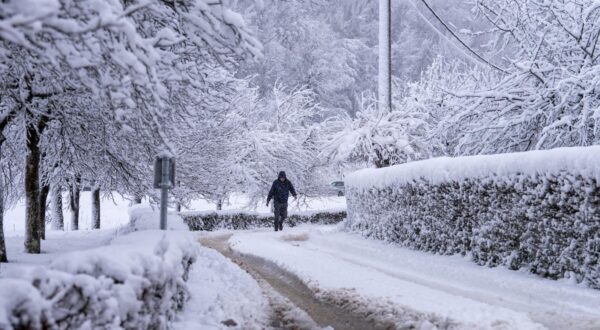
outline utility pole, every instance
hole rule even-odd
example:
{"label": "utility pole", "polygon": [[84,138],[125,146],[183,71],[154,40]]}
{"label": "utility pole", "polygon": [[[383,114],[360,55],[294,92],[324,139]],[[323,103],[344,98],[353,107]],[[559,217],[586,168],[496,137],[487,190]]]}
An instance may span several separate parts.
{"label": "utility pole", "polygon": [[378,106],[381,111],[392,111],[391,92],[391,0],[379,0],[379,43],[378,66]]}

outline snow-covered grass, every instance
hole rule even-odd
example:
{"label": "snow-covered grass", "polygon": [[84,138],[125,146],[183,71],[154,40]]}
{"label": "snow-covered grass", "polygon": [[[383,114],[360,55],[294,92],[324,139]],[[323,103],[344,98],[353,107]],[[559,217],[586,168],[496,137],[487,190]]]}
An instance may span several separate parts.
{"label": "snow-covered grass", "polygon": [[[130,204],[130,201],[115,193],[113,198],[101,198],[101,229],[107,229],[116,228],[124,225],[129,222],[128,208]],[[25,229],[25,201],[19,201],[16,205],[6,210],[4,221],[4,231],[7,236],[22,236]],[[91,209],[91,192],[81,192],[80,205],[80,221],[79,226],[80,230],[89,230],[92,228]],[[65,229],[70,230],[70,213],[67,207],[68,196],[65,194],[63,198],[64,207],[63,214],[65,221]]]}
{"label": "snow-covered grass", "polygon": [[[102,198],[101,203],[101,229],[108,229],[117,228],[129,224],[129,208],[131,201],[118,194],[113,194],[112,198]],[[346,205],[346,201],[344,197],[325,197],[321,198],[313,198],[307,199],[306,203],[301,204],[293,202],[290,203],[290,213],[300,213],[311,212],[328,209],[337,210],[345,209]],[[25,201],[20,201],[14,206],[5,211],[4,230],[6,236],[23,236],[25,228]],[[269,208],[261,204],[254,210],[249,210],[245,209],[248,203],[248,197],[242,194],[234,194],[228,203],[223,204],[223,212],[231,212],[233,213],[242,212],[268,214],[272,213]],[[92,219],[91,218],[91,192],[81,192],[80,207],[80,230],[91,230]],[[188,207],[181,210],[184,212],[207,212],[216,210],[216,204],[200,199],[191,201]],[[69,218],[70,216],[67,207],[68,195],[63,196],[64,207],[63,214],[65,221],[65,229],[69,230],[70,222]],[[146,200],[141,205],[141,207],[150,207]],[[51,232],[48,225],[48,231]]]}
{"label": "snow-covered grass", "polygon": [[[481,268],[462,256],[439,256],[400,247],[342,232],[337,226],[301,226],[278,233],[265,230],[235,233],[230,241],[235,251],[260,257],[271,261],[297,275],[315,292],[330,301],[347,303],[349,295],[364,302],[356,302],[358,309],[373,309],[364,314],[373,313],[371,317],[394,320],[402,324],[402,313],[394,314],[394,310],[410,310],[419,315],[434,315],[457,323],[459,328],[480,329],[537,329],[545,327],[553,329],[600,329],[600,296],[597,291],[563,281],[546,280],[524,272],[516,272],[501,268]],[[288,237],[303,237],[299,241]]]}

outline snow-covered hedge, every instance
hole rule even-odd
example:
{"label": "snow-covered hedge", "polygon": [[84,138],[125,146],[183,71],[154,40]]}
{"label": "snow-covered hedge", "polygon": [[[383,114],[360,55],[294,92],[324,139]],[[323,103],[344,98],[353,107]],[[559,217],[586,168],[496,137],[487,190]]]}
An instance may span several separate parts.
{"label": "snow-covered hedge", "polygon": [[[213,211],[211,212],[196,212],[182,213],[181,216],[191,231],[211,231],[221,229],[229,229],[233,230],[244,229],[248,229],[273,226],[274,218],[272,214],[264,214],[252,212],[238,211],[223,211],[217,212]],[[327,211],[291,213],[283,225],[293,227],[303,223],[322,224],[333,224],[338,223],[346,218],[346,210],[325,210]]]}
{"label": "snow-covered hedge", "polygon": [[156,231],[142,231],[117,238],[111,245],[90,250],[63,255],[46,267],[41,266],[28,269],[20,278],[4,279],[0,282],[0,329],[166,329],[167,324],[182,307],[189,295],[185,283],[197,253],[197,245],[184,233],[167,233]]}
{"label": "snow-covered hedge", "polygon": [[444,254],[469,254],[477,264],[490,266],[505,265],[512,269],[526,268],[536,274],[554,279],[563,278],[584,282],[593,288],[600,289],[600,146],[497,155],[434,159],[395,166],[383,169],[368,169],[353,173],[346,180],[348,219],[344,226],[347,230],[361,233],[366,236],[397,243],[415,249]]}

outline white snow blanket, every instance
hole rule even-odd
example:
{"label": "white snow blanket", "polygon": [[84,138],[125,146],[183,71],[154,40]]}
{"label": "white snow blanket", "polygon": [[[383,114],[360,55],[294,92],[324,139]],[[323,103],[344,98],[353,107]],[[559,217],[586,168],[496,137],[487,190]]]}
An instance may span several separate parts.
{"label": "white snow blanket", "polygon": [[[204,329],[208,330],[215,329],[265,329],[269,321],[269,308],[267,300],[255,280],[246,272],[219,253],[211,249],[200,247],[197,260],[190,273],[190,278],[187,284],[192,298],[186,305],[182,314],[178,317],[178,321],[173,324],[172,328],[178,330]],[[228,320],[233,321],[236,326],[226,326]]]}
{"label": "white snow blanket", "polygon": [[[0,329],[26,328],[31,329],[57,328],[61,329],[263,329],[268,323],[268,304],[256,282],[247,273],[213,250],[202,247],[196,240],[197,236],[187,231],[143,230],[159,226],[156,212],[149,208],[136,207],[131,212],[133,222],[123,230],[50,233],[44,246],[52,247],[45,254],[37,255],[16,254],[9,267],[3,267],[0,276]],[[180,217],[170,214],[169,219],[170,228],[186,228]],[[22,241],[13,236],[9,242],[10,252],[22,249]]]}
{"label": "white snow blanket", "polygon": [[515,153],[458,157],[442,157],[412,162],[380,169],[363,169],[347,175],[345,181],[346,187],[358,188],[387,187],[393,184],[405,184],[422,179],[433,184],[445,182],[456,182],[468,179],[487,177],[491,174],[498,176],[504,176],[517,173],[532,176],[536,175],[559,174],[566,171],[575,176],[579,175],[600,180],[600,146],[591,146],[589,147],[575,147]]}
{"label": "white snow blanket", "polygon": [[458,256],[440,256],[412,250],[342,232],[335,226],[304,226],[277,232],[262,230],[235,233],[230,240],[233,249],[241,253],[257,256],[273,262],[296,275],[324,299],[342,304],[382,323],[392,320],[395,324],[429,329],[432,324],[442,328],[449,323],[460,329],[541,329],[546,327],[557,329],[600,329],[600,295],[595,290],[560,281],[547,280],[522,272],[516,272],[501,268],[486,268],[475,265],[466,258]]}

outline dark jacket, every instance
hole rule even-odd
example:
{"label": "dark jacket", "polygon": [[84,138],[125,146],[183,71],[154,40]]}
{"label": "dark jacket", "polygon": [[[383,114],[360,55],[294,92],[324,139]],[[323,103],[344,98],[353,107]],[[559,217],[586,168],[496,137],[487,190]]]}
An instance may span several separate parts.
{"label": "dark jacket", "polygon": [[[268,195],[267,202],[268,204],[272,198],[277,203],[287,203],[290,193],[295,197],[297,196],[296,192],[291,182],[287,180],[285,172],[280,172],[277,180],[274,181]],[[285,180],[283,182],[279,180],[282,176]]]}

